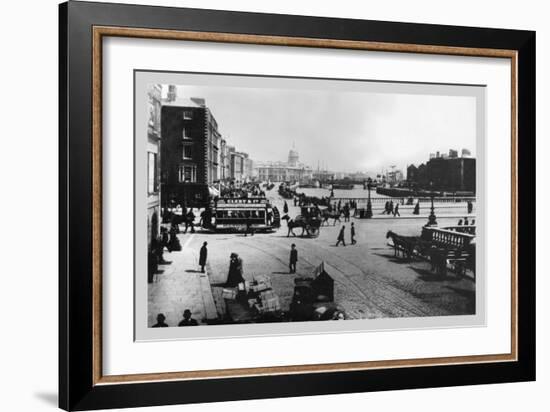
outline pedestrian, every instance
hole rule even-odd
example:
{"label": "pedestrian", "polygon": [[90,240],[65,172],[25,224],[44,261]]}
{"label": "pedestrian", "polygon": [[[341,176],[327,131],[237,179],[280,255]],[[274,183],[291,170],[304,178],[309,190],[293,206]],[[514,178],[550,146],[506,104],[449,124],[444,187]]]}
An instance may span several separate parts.
{"label": "pedestrian", "polygon": [[166,248],[171,254],[171,249],[170,245],[168,232],[166,228],[165,227],[161,227],[160,232],[161,230],[161,242],[162,248],[166,247]]}
{"label": "pedestrian", "polygon": [[468,218],[469,217],[465,217],[464,220],[464,225],[467,226],[469,225]]}
{"label": "pedestrian", "polygon": [[211,223],[211,212],[209,208],[208,207],[203,211],[202,211],[200,215],[199,226],[203,227],[204,228],[209,228]]}
{"label": "pedestrian", "polygon": [[180,218],[178,215],[174,214],[172,214],[171,219],[171,227],[172,227],[176,230],[176,234],[180,232],[179,226],[179,222]]}
{"label": "pedestrian", "polygon": [[289,209],[288,206],[286,199],[284,202],[283,211],[286,214],[288,214]]}
{"label": "pedestrian", "polygon": [[154,242],[152,242],[152,249],[156,256],[157,256],[157,260],[158,264],[166,264],[170,263],[163,258],[164,246],[162,240],[162,235],[158,235],[154,240]]}
{"label": "pedestrian", "polygon": [[228,276],[226,284],[227,287],[236,287],[239,283],[244,282],[243,273],[243,264],[242,260],[237,253],[231,253],[230,258],[230,264]]}
{"label": "pedestrian", "polygon": [[186,309],[183,314],[183,320],[179,322],[178,326],[180,327],[189,326],[198,326],[198,322],[190,316],[192,315],[190,310]]}
{"label": "pedestrian", "polygon": [[171,226],[170,231],[169,246],[169,250],[174,251],[181,251],[182,249],[181,245],[177,236],[177,230],[175,226]]}
{"label": "pedestrian", "polygon": [[288,273],[296,273],[296,264],[298,260],[298,252],[295,245],[294,242],[291,246],[291,248],[289,260],[289,268],[290,272]]}
{"label": "pedestrian", "polygon": [[391,199],[389,204],[388,211],[388,215],[392,214],[393,213],[394,205],[392,200]]}
{"label": "pedestrian", "polygon": [[350,230],[351,238],[351,244],[353,245],[357,243],[355,239],[355,232],[354,221],[353,223],[352,221]]}
{"label": "pedestrian", "polygon": [[413,213],[415,215],[419,215],[420,209],[419,201],[418,200],[414,208]]}
{"label": "pedestrian", "polygon": [[252,237],[254,234],[253,230],[251,226],[252,222],[249,214],[246,217],[245,223],[246,221],[245,238],[249,233]]}
{"label": "pedestrian", "polygon": [[396,203],[393,213],[394,218],[396,215],[399,216],[400,216],[399,209],[399,205],[400,204]]}
{"label": "pedestrian", "polygon": [[200,250],[199,259],[199,264],[201,267],[201,272],[204,273],[205,271],[205,267],[207,260],[207,252],[208,254],[207,247],[207,242],[205,241],[202,246]]}
{"label": "pedestrian", "polygon": [[472,213],[473,205],[471,201],[469,200],[467,203],[467,213],[470,214]]}
{"label": "pedestrian", "polygon": [[388,213],[389,209],[389,201],[386,201],[385,204],[384,211],[381,213],[384,214]]}
{"label": "pedestrian", "polygon": [[341,228],[337,239],[336,246],[339,246],[340,242],[342,243],[344,247],[346,246],[345,241],[344,235],[345,231],[345,225],[343,225],[342,228]]}
{"label": "pedestrian", "polygon": [[152,326],[154,328],[164,327],[168,327],[168,326],[165,322],[165,318],[164,314],[160,313],[157,316],[157,323]]}
{"label": "pedestrian", "polygon": [[194,227],[194,222],[195,216],[192,209],[191,207],[186,215],[185,225],[185,229],[184,233],[187,233],[188,228],[191,227],[191,233],[193,233],[195,232]]}

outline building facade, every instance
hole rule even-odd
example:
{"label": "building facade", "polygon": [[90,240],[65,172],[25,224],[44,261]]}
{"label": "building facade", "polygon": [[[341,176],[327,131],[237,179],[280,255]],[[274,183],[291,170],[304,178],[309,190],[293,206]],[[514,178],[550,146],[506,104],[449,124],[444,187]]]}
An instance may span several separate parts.
{"label": "building facade", "polygon": [[161,181],[163,186],[163,207],[178,204],[190,207],[204,207],[208,201],[209,189],[218,178],[219,174],[219,151],[221,139],[216,120],[208,108],[204,99],[193,98],[189,99],[175,99],[164,102],[161,113],[162,136],[165,143],[162,147]]}
{"label": "building facade", "polygon": [[[426,163],[418,166],[410,165],[407,169],[407,182],[411,185],[426,189],[432,188],[435,190],[451,192],[476,192],[476,159],[464,156],[458,158],[458,151],[450,150],[448,155],[443,156],[438,153],[435,157],[431,157]],[[462,153],[470,154],[467,149],[463,149]]]}
{"label": "building facade", "polygon": [[289,153],[287,162],[280,161],[256,162],[254,164],[254,176],[260,181],[283,182],[302,182],[311,181],[313,178],[313,170],[308,166],[299,162],[299,153],[293,149],[289,151]]}
{"label": "building facade", "polygon": [[160,227],[160,209],[161,197],[159,180],[160,172],[161,134],[161,86],[156,84],[150,84],[147,89],[148,99],[147,147],[147,220],[148,242],[148,249],[151,250],[151,242],[159,235]]}

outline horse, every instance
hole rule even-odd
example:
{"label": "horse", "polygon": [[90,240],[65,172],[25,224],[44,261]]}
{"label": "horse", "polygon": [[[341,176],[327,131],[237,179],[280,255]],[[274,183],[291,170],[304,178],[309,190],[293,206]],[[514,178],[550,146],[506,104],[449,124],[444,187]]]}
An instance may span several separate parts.
{"label": "horse", "polygon": [[403,257],[410,259],[414,253],[417,243],[417,237],[403,236],[399,235],[390,230],[386,233],[386,239],[391,238],[393,243],[394,251],[394,256],[399,258],[399,251],[401,251]]}
{"label": "horse", "polygon": [[293,229],[296,228],[302,228],[302,232],[300,236],[304,236],[306,223],[301,219],[295,219],[297,220],[291,219],[288,215],[284,215],[281,219],[282,220],[286,220],[288,229],[287,237],[289,237],[292,232],[292,236],[296,236]]}
{"label": "horse", "polygon": [[325,209],[322,214],[323,221],[322,219],[321,225],[324,226],[325,222],[328,226],[329,224],[329,219],[333,218],[333,226],[335,226],[336,222],[341,223],[340,216],[341,218],[342,212],[338,212],[334,211],[335,212],[329,212],[328,209]]}

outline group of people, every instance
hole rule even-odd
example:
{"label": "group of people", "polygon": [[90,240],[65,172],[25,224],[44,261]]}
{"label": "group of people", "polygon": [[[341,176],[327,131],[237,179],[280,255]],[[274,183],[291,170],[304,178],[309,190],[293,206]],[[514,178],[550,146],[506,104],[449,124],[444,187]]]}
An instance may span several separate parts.
{"label": "group of people", "polygon": [[[178,323],[178,327],[191,326],[198,326],[199,324],[196,319],[192,318],[192,314],[190,310],[186,309],[183,313],[183,319]],[[170,327],[166,322],[166,318],[163,313],[159,313],[156,318],[157,322],[156,324],[152,325],[153,328]]]}
{"label": "group of people", "polygon": [[[343,225],[340,230],[337,239],[337,241],[335,246],[339,246],[341,242],[345,248],[346,245],[345,238],[345,225]],[[354,223],[352,221],[350,229],[350,236],[351,244],[354,245],[357,243],[355,239],[355,235],[356,235]]]}
{"label": "group of people", "polygon": [[470,225],[471,226],[475,226],[475,219],[472,219],[472,220],[470,223],[467,216],[463,219],[459,219],[458,223],[457,224],[458,226],[462,226],[462,225],[466,226]]}
{"label": "group of people", "polygon": [[396,216],[400,216],[399,209],[399,203],[396,202],[394,205],[393,199],[389,201],[386,201],[384,209],[382,213],[382,214],[386,214]]}

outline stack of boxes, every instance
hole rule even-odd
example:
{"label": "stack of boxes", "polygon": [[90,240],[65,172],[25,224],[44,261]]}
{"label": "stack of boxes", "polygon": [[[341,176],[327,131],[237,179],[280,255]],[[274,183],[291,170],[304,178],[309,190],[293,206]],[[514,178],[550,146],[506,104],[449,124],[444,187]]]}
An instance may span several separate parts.
{"label": "stack of boxes", "polygon": [[[260,314],[264,314],[272,312],[280,311],[281,307],[278,296],[272,289],[272,283],[270,277],[265,275],[255,276],[252,282],[246,281],[237,288],[224,288],[222,292],[222,297],[225,299],[232,300],[239,299],[246,294],[246,299],[248,303],[248,307],[255,310]],[[245,292],[242,294],[239,292]]]}
{"label": "stack of boxes", "polygon": [[249,286],[248,302],[250,307],[254,307],[257,312],[261,314],[278,311],[282,309],[277,294],[271,289],[272,285],[270,277],[265,275],[261,275],[254,278],[253,282]]}
{"label": "stack of boxes", "polygon": [[233,300],[236,299],[238,291],[237,292],[237,288],[224,288],[222,291],[222,297],[225,299]]}

